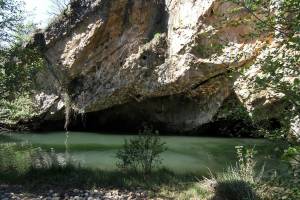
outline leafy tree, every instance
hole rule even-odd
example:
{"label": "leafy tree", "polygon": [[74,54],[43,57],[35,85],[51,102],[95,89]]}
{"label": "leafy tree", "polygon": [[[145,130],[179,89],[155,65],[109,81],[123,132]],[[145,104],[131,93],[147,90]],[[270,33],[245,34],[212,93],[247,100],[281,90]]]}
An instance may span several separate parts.
{"label": "leafy tree", "polygon": [[0,93],[1,97],[11,100],[15,98],[21,94],[25,92],[30,92],[32,89],[34,81],[34,76],[43,65],[44,63],[43,59],[36,48],[25,48],[23,43],[27,42],[28,38],[27,39],[28,34],[32,32],[36,28],[33,26],[27,26],[20,32],[15,34],[15,41],[11,43],[9,47],[3,48],[0,52]]}
{"label": "leafy tree", "polygon": [[27,16],[24,12],[24,2],[20,0],[0,0],[0,94],[2,98],[7,98],[11,100],[20,94],[29,90],[33,79],[33,75],[37,68],[41,66],[42,62],[41,56],[39,55],[37,50],[32,48],[25,48],[24,45],[29,39],[29,35],[37,28],[33,25],[25,25],[24,20]]}
{"label": "leafy tree", "polygon": [[24,2],[19,0],[0,0],[0,45],[1,51],[3,50],[4,46],[6,46],[10,43],[14,41],[15,37],[15,33],[18,32],[23,25],[24,20],[24,16],[25,14],[23,10],[24,6]]}
{"label": "leafy tree", "polygon": [[299,146],[300,140],[300,58],[300,0],[225,0],[235,3],[238,8],[245,10],[255,19],[256,25],[256,33],[253,35],[270,35],[273,39],[273,48],[267,47],[264,50],[264,55],[256,61],[256,65],[261,67],[262,75],[257,76],[255,81],[256,85],[256,90],[266,89],[271,90],[282,96],[281,101],[284,105],[282,110],[280,119],[281,123],[281,129],[269,131],[269,130],[262,130],[265,135],[270,138],[283,139],[289,143],[289,147],[285,151],[285,158],[290,160],[294,169],[294,173],[295,181],[299,184],[300,176],[299,168],[300,164],[300,150]]}
{"label": "leafy tree", "polygon": [[32,24],[28,25],[24,23],[26,18],[26,13],[23,12],[24,8],[24,3],[20,0],[0,0],[0,98],[0,120],[7,122],[17,121],[34,115],[35,108],[30,99],[30,95],[33,90],[35,76],[39,69],[44,65],[44,61],[37,48],[30,47],[26,47],[26,43],[28,43],[31,33],[37,28]]}
{"label": "leafy tree", "polygon": [[[290,124],[291,120],[295,119],[300,112],[300,0],[281,0],[277,1],[271,0],[258,0],[254,1],[248,0],[230,0],[228,1],[233,2],[254,16],[256,23],[256,35],[265,35],[268,33],[273,36],[277,48],[270,49],[261,59],[258,59],[256,65],[260,66],[263,73],[263,76],[257,76],[256,81],[257,90],[268,88],[277,93],[283,94],[283,101],[286,105],[286,110],[283,111],[282,119],[285,133],[290,130]],[[284,134],[284,138],[289,135]]]}

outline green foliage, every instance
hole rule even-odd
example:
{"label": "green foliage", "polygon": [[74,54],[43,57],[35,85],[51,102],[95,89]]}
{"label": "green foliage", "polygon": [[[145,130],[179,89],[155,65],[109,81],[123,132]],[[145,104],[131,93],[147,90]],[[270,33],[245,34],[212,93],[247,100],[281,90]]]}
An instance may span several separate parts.
{"label": "green foliage", "polygon": [[[279,199],[287,199],[294,200],[299,199],[300,195],[299,185],[299,179],[296,179],[294,174],[285,175],[279,174],[275,171],[273,175],[265,173],[264,168],[259,171],[257,171],[256,163],[253,156],[257,153],[252,149],[246,149],[241,146],[236,146],[238,160],[237,165],[233,167],[229,167],[227,171],[217,176],[216,196],[220,196],[225,197],[228,199],[264,199],[268,200]],[[294,158],[295,154],[297,154],[297,149],[290,149],[285,151],[286,159],[290,158]],[[295,168],[295,169],[299,169],[299,166]]]}
{"label": "green foliage", "polygon": [[17,173],[23,173],[30,169],[30,148],[24,145],[20,146],[19,146],[15,144],[1,144],[0,149],[0,172],[1,174],[12,173],[12,172]]}
{"label": "green foliage", "polygon": [[281,199],[296,200],[300,199],[300,184],[294,181],[293,175],[291,174],[285,176],[279,175],[276,172],[269,177],[265,180],[259,185],[259,192],[263,198],[263,199],[270,200],[276,199],[281,200]]}
{"label": "green foliage", "polygon": [[242,146],[237,146],[236,148],[238,161],[236,165],[237,166],[230,166],[225,173],[220,174],[216,180],[223,181],[238,180],[246,182],[252,184],[259,182],[263,173],[263,168],[261,171],[259,175],[257,175],[255,171],[256,163],[254,160],[254,156],[256,152],[252,149],[246,149]]}
{"label": "green foliage", "polygon": [[17,121],[20,119],[31,117],[36,113],[33,105],[29,97],[34,88],[34,78],[37,73],[44,65],[44,61],[38,50],[34,48],[26,48],[25,45],[30,39],[30,34],[37,28],[32,24],[28,25],[23,22],[26,18],[24,11],[24,2],[19,0],[0,0],[0,94],[1,98],[0,103],[0,120],[3,122],[8,122]]}
{"label": "green foliage", "polygon": [[160,155],[166,150],[165,143],[161,141],[160,137],[149,129],[145,127],[145,130],[141,133],[140,133],[138,137],[129,140],[129,142],[125,139],[125,143],[122,149],[118,151],[116,156],[119,160],[117,166],[121,169],[129,171],[141,172],[146,175],[151,173],[153,169],[161,163]]}
{"label": "green foliage", "polygon": [[[274,45],[272,49],[267,47],[264,50],[264,55],[255,62],[254,64],[261,69],[261,73],[256,77],[255,82],[256,86],[255,91],[268,90],[281,95],[280,125],[281,129],[271,130],[267,128],[262,124],[258,124],[262,133],[267,137],[271,139],[278,139],[290,142],[288,147],[283,157],[289,160],[292,170],[292,182],[299,182],[299,142],[295,136],[293,125],[299,123],[300,103],[300,34],[300,0],[282,0],[278,1],[268,0],[259,0],[255,1],[241,0],[225,0],[235,4],[239,7],[247,11],[253,18],[256,25],[256,35],[272,36]],[[255,113],[252,118],[256,119]]]}
{"label": "green foliage", "polygon": [[11,101],[9,101],[5,99],[1,99],[0,102],[0,121],[7,123],[17,122],[18,121],[22,119],[28,119],[37,115],[38,111],[34,104],[33,103],[29,95],[28,94],[26,95],[22,95]]}
{"label": "green foliage", "polygon": [[161,37],[162,34],[160,32],[156,32],[154,35],[154,38],[157,38]]}
{"label": "green foliage", "polygon": [[289,126],[292,119],[300,113],[300,77],[300,37],[299,33],[300,29],[300,0],[284,0],[280,1],[264,0],[251,1],[245,0],[228,0],[247,10],[254,18],[256,22],[256,30],[259,35],[265,35],[268,33],[273,36],[276,42],[276,47],[267,51],[265,55],[254,64],[261,67],[262,75],[256,77],[256,90],[269,89],[279,94],[283,94],[282,102],[286,104],[281,117],[283,128],[280,135],[284,134],[286,137],[289,133]]}
{"label": "green foliage", "polygon": [[289,147],[286,151],[285,149],[284,158],[287,159],[296,159],[297,161],[297,157],[295,156],[298,156],[300,151],[300,146],[295,146],[293,147]]}
{"label": "green foliage", "polygon": [[[19,27],[17,24],[15,28],[7,33],[10,39],[6,45],[0,46],[0,97],[1,95],[0,104],[0,121],[7,123],[15,122],[21,119],[27,119],[34,116],[36,113],[36,109],[31,100],[30,95],[34,89],[34,84],[35,76],[44,65],[44,61],[38,50],[34,48],[25,48],[24,44],[28,42],[30,38],[29,35],[37,28],[33,25],[23,25]],[[17,23],[17,19],[11,19],[13,23]],[[2,1],[5,5],[9,3],[8,1]],[[11,1],[12,5],[18,1]],[[10,12],[20,12],[14,10]],[[11,16],[11,18],[16,18],[16,16]],[[1,44],[5,42],[0,40]],[[4,37],[0,39],[6,40]],[[7,13],[10,14],[14,13]]]}
{"label": "green foliage", "polygon": [[34,83],[34,77],[39,70],[44,66],[44,61],[42,57],[39,53],[37,49],[24,48],[22,45],[25,41],[22,40],[24,38],[19,38],[22,39],[13,44],[8,48],[4,50],[0,51],[0,94],[3,98],[10,99],[10,100],[25,92],[29,92],[32,91]]}
{"label": "green foliage", "polygon": [[260,173],[256,173],[255,169],[256,165],[254,158],[255,151],[252,149],[247,149],[242,146],[236,146],[238,161],[235,166],[230,166],[225,172],[217,174],[217,176],[211,175],[211,178],[209,179],[200,180],[197,185],[193,185],[187,192],[181,194],[180,199],[205,199],[210,200],[214,199],[237,200],[255,200],[262,199],[260,191],[258,189],[260,186],[261,181],[261,177],[264,172],[263,169]]}
{"label": "green foliage", "polygon": [[44,169],[57,168],[64,167],[68,165],[75,165],[75,161],[67,160],[62,156],[59,158],[57,153],[52,149],[48,152],[40,148],[34,147],[27,143],[5,143],[0,145],[0,174],[4,176],[10,175],[12,174],[16,175],[20,175],[28,173],[31,169]]}
{"label": "green foliage", "polygon": [[17,31],[22,29],[24,20],[24,16],[25,14],[23,10],[24,6],[24,2],[19,0],[0,0],[0,49],[4,48],[8,45],[15,40],[15,34]]}
{"label": "green foliage", "polygon": [[[300,29],[300,0],[284,0],[277,4],[277,13],[274,20],[266,19],[263,24],[270,24],[266,27],[270,27],[269,31],[273,31],[277,32],[276,38],[279,38],[280,48],[270,52],[265,58],[264,60],[260,60],[259,63],[262,67],[264,76],[257,78],[257,83],[258,89],[263,88],[270,88],[276,92],[284,95],[283,100],[285,104],[285,108],[282,112],[281,118],[282,126],[281,130],[268,134],[273,137],[278,138],[284,138],[290,142],[290,147],[285,150],[284,158],[290,162],[291,166],[291,182],[299,185],[300,173],[300,152],[299,145],[293,137],[291,138],[290,134],[292,134],[290,125],[293,123],[300,123],[295,120],[300,112],[300,53],[300,37],[299,33]],[[295,192],[291,194],[299,193],[299,190]],[[277,22],[272,26],[274,21]]]}
{"label": "green foliage", "polygon": [[[292,181],[300,186],[300,146],[298,145],[296,146],[291,146],[287,149],[284,152],[283,159],[287,160],[291,165],[292,170],[291,171]],[[300,194],[300,189],[299,192]]]}

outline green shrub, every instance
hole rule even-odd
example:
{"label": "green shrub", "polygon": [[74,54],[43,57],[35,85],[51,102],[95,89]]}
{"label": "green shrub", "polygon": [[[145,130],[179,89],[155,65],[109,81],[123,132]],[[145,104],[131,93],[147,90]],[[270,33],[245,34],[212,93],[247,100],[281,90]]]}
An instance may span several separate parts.
{"label": "green shrub", "polygon": [[24,174],[31,169],[44,169],[57,168],[64,167],[70,164],[63,156],[59,159],[58,155],[52,148],[50,152],[45,151],[40,148],[35,148],[30,145],[26,143],[22,144],[18,143],[7,143],[3,144],[0,144],[0,174]]}
{"label": "green shrub", "polygon": [[260,189],[264,199],[271,200],[276,199],[280,199],[299,200],[300,198],[300,149],[299,145],[294,145],[284,150],[283,158],[287,163],[288,167],[284,174],[274,171],[272,175],[265,180],[264,183]]}
{"label": "green shrub", "polygon": [[1,144],[0,147],[0,171],[2,174],[11,173],[11,172],[21,174],[29,170],[30,166],[31,168],[30,161],[30,148],[25,145],[19,146],[18,146],[14,143],[9,143],[7,144]]}
{"label": "green shrub", "polygon": [[300,145],[295,145],[290,147],[284,151],[283,159],[287,160],[290,164],[293,178],[292,178],[294,183],[296,184],[300,184]]}
{"label": "green shrub", "polygon": [[141,172],[144,174],[149,174],[152,172],[153,168],[161,164],[161,160],[160,155],[166,150],[165,143],[161,141],[161,139],[157,133],[153,133],[150,129],[146,128],[142,133],[140,133],[138,137],[129,140],[128,142],[126,139],[123,148],[118,151],[116,156],[118,159],[117,167],[121,168],[120,169],[128,171]]}
{"label": "green shrub", "polygon": [[5,99],[1,99],[0,102],[0,121],[7,123],[15,122],[21,119],[27,119],[37,115],[37,109],[28,94],[25,94],[11,101],[9,101]]}
{"label": "green shrub", "polygon": [[221,181],[225,181],[238,180],[246,182],[252,184],[259,182],[264,171],[264,167],[258,175],[255,170],[256,164],[254,160],[254,156],[255,152],[254,149],[246,149],[242,146],[236,146],[236,148],[237,156],[238,160],[235,166],[231,166],[223,173],[218,175],[218,180]]}

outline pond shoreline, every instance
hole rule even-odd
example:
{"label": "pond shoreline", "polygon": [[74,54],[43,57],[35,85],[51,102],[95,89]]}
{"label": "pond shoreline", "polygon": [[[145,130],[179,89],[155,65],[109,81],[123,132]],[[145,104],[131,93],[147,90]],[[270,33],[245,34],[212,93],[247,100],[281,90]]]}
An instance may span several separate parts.
{"label": "pond shoreline", "polygon": [[[167,168],[176,172],[208,172],[208,168],[218,171],[222,171],[226,165],[235,163],[235,146],[243,146],[251,148],[255,146],[256,149],[260,151],[259,160],[264,163],[265,157],[270,154],[269,146],[275,146],[267,140],[259,138],[239,138],[217,137],[181,136],[177,136],[161,135],[162,141],[166,143],[167,151],[162,154],[162,164]],[[48,152],[52,149],[62,157],[67,151],[72,158],[83,166],[95,168],[108,169],[115,169],[117,160],[116,155],[117,151],[124,145],[124,141],[136,137],[136,135],[127,135],[107,133],[73,132],[50,132],[43,134],[32,132],[25,132],[20,134],[20,132],[8,132],[0,134],[3,142],[22,143],[24,142],[35,148],[40,148]],[[189,162],[189,165],[184,164]]]}

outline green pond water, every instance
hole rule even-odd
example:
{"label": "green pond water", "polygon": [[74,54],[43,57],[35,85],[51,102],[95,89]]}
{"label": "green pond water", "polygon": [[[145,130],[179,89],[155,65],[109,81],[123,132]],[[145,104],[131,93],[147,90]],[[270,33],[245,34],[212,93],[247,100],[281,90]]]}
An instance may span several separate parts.
{"label": "green pond water", "polygon": [[[235,164],[236,160],[235,146],[241,145],[249,147],[254,147],[257,151],[256,159],[260,165],[265,164],[268,170],[283,168],[282,163],[276,156],[276,144],[263,139],[235,138],[222,138],[200,137],[166,136],[162,136],[162,140],[166,143],[168,150],[162,154],[162,166],[178,173],[207,173],[210,171],[221,171],[231,164]],[[64,132],[50,132],[41,134],[35,133],[8,133],[4,136],[0,137],[0,143],[15,141],[18,142],[28,142],[37,147],[41,147],[46,150],[53,148],[58,152],[65,152],[67,143],[67,148],[73,159],[80,162],[81,166],[96,168],[100,168],[104,170],[113,170],[117,161],[115,154],[124,142],[124,139],[128,139],[136,136],[130,135],[102,134],[97,133],[77,132],[71,132],[67,134]]]}

